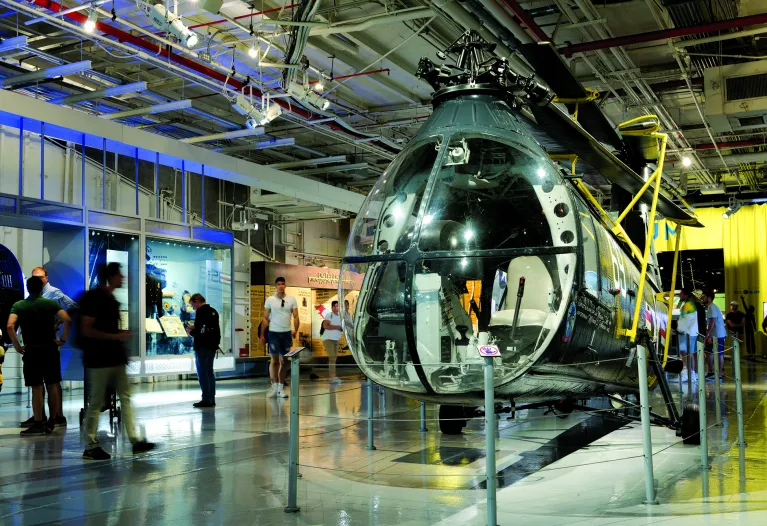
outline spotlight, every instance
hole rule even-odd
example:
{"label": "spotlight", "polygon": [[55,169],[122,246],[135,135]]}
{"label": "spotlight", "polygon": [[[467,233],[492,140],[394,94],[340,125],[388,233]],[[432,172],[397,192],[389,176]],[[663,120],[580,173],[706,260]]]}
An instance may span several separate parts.
{"label": "spotlight", "polygon": [[322,111],[326,111],[330,105],[330,101],[324,98],[320,94],[313,91],[305,85],[302,85],[294,81],[291,81],[288,86],[288,94],[311,108]]}
{"label": "spotlight", "polygon": [[316,92],[318,93],[322,93],[324,89],[324,84],[322,80],[320,80],[316,83],[315,83],[313,87]]}
{"label": "spotlight", "polygon": [[282,108],[276,103],[270,103],[266,109],[260,109],[252,102],[250,98],[241,93],[238,96],[235,103],[232,108],[239,113],[246,116],[246,126],[251,129],[264,125],[272,121],[282,114]]}
{"label": "spotlight", "polygon": [[248,52],[249,57],[253,59],[257,59],[259,54],[259,51],[257,47],[256,47],[254,43],[249,49]]}
{"label": "spotlight", "polygon": [[723,215],[723,219],[727,219],[739,211],[742,206],[742,202],[738,200],[738,199],[734,197],[730,197],[727,211]]}
{"label": "spotlight", "polygon": [[98,19],[98,15],[95,9],[91,9],[89,13],[88,17],[84,24],[84,29],[86,33],[93,33],[96,27],[96,22]]}
{"label": "spotlight", "polygon": [[692,162],[690,158],[686,156],[685,155],[682,159],[682,163],[683,167],[688,168],[691,166]]}
{"label": "spotlight", "polygon": [[154,4],[149,10],[148,14],[150,22],[160,31],[170,32],[179,40],[183,42],[188,48],[192,48],[199,42],[199,38],[197,34],[187,28],[178,16],[168,11],[161,2],[160,4]]}

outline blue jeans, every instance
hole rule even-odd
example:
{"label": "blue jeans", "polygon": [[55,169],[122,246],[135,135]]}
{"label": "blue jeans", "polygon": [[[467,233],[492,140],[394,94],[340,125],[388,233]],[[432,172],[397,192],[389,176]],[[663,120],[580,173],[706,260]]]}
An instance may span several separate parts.
{"label": "blue jeans", "polygon": [[204,349],[195,349],[195,359],[198,379],[202,390],[202,401],[211,403],[215,403],[215,385],[214,362],[216,350]]}
{"label": "blue jeans", "polygon": [[272,355],[279,355],[283,356],[291,350],[293,340],[291,332],[275,332],[269,331],[268,335],[269,341],[269,353]]}

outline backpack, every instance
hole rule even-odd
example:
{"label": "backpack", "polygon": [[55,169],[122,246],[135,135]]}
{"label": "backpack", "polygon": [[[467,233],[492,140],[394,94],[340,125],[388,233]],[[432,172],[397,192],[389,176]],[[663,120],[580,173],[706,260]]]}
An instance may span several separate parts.
{"label": "backpack", "polygon": [[211,326],[203,325],[200,329],[197,337],[198,343],[207,348],[218,348],[221,340],[221,336],[218,312],[213,307],[209,307],[212,312],[211,313],[216,322],[211,324]]}

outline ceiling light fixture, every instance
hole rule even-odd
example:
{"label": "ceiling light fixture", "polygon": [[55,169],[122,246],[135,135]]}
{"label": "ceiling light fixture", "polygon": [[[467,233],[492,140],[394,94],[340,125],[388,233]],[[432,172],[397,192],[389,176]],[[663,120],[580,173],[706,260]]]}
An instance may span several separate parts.
{"label": "ceiling light fixture", "polygon": [[683,167],[688,168],[692,165],[692,161],[691,160],[688,156],[684,156],[682,159],[682,163]]}
{"label": "ceiling light fixture", "polygon": [[253,59],[257,61],[259,54],[259,50],[256,46],[255,41],[251,46],[248,51],[248,56]]}
{"label": "ceiling light fixture", "polygon": [[177,15],[167,10],[163,3],[155,4],[149,9],[148,14],[149,20],[158,30],[162,31],[169,32],[189,48],[196,46],[199,41],[199,36],[194,32],[187,28],[186,26]]}
{"label": "ceiling light fixture", "polygon": [[86,33],[93,33],[96,27],[96,23],[98,19],[98,14],[95,9],[91,8],[88,17],[83,26]]}
{"label": "ceiling light fixture", "polygon": [[282,114],[282,109],[277,103],[266,100],[262,100],[262,104],[261,108],[252,102],[252,98],[240,93],[232,107],[236,111],[241,114],[246,116],[245,126],[253,130],[272,121]]}
{"label": "ceiling light fixture", "polygon": [[330,101],[326,99],[321,95],[311,90],[306,83],[302,85],[294,81],[291,81],[288,86],[288,90],[287,91],[290,96],[313,109],[321,111],[326,111],[330,105]]}
{"label": "ceiling light fixture", "polygon": [[723,215],[723,219],[727,219],[739,211],[742,206],[742,202],[733,196],[729,198],[729,205],[727,211]]}

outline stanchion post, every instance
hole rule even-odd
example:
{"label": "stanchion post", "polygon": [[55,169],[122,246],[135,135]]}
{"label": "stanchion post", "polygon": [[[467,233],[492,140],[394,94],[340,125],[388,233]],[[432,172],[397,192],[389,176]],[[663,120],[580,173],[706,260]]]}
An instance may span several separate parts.
{"label": "stanchion post", "polygon": [[645,480],[645,487],[646,497],[645,504],[657,504],[658,502],[655,497],[651,428],[649,401],[647,367],[647,349],[641,345],[637,345],[637,359],[639,386],[640,410],[640,417],[643,436],[643,449]]}
{"label": "stanchion post", "polygon": [[497,485],[496,472],[495,441],[495,418],[493,357],[484,357],[484,380],[485,402],[485,422],[486,444],[486,467],[487,515],[487,522],[488,526],[496,526],[497,522],[496,483]]}
{"label": "stanchion post", "polygon": [[[687,359],[688,379],[687,383],[688,387],[688,400],[692,400],[692,389],[694,369],[693,364],[693,349],[691,346],[690,334],[686,335],[687,343]],[[692,344],[695,345],[695,349],[697,352],[697,341],[693,339]]]}
{"label": "stanchion post", "polygon": [[714,345],[713,352],[713,357],[715,381],[715,426],[722,426],[721,403],[721,398],[720,381],[722,372],[720,368],[719,339],[717,338]]}
{"label": "stanchion post", "polygon": [[426,427],[426,409],[425,402],[420,402],[420,427],[419,432],[424,433],[428,431]]}
{"label": "stanchion post", "polygon": [[706,395],[706,386],[705,375],[700,376],[705,370],[705,349],[698,352],[698,368],[699,372],[698,387],[698,400],[699,414],[700,440],[701,470],[709,470],[710,466],[708,462],[707,435],[707,418]]}
{"label": "stanchion post", "polygon": [[27,392],[27,406],[25,407],[30,408],[31,406],[31,387],[28,387]]}
{"label": "stanchion post", "polygon": [[742,394],[741,368],[740,363],[740,347],[739,342],[734,341],[733,350],[733,369],[735,380],[736,410],[737,415],[738,437],[738,446],[741,448],[746,446],[744,435],[743,407]]}
{"label": "stanchion post", "polygon": [[367,382],[367,394],[368,416],[368,443],[367,450],[371,451],[376,450],[374,443],[374,433],[373,426],[374,408],[373,401],[374,403],[373,385],[372,378],[368,377]]}
{"label": "stanchion post", "polygon": [[283,509],[287,513],[295,513],[301,510],[297,505],[298,456],[299,414],[299,405],[300,355],[298,352],[291,357],[290,408],[289,462],[288,501],[288,505]]}

